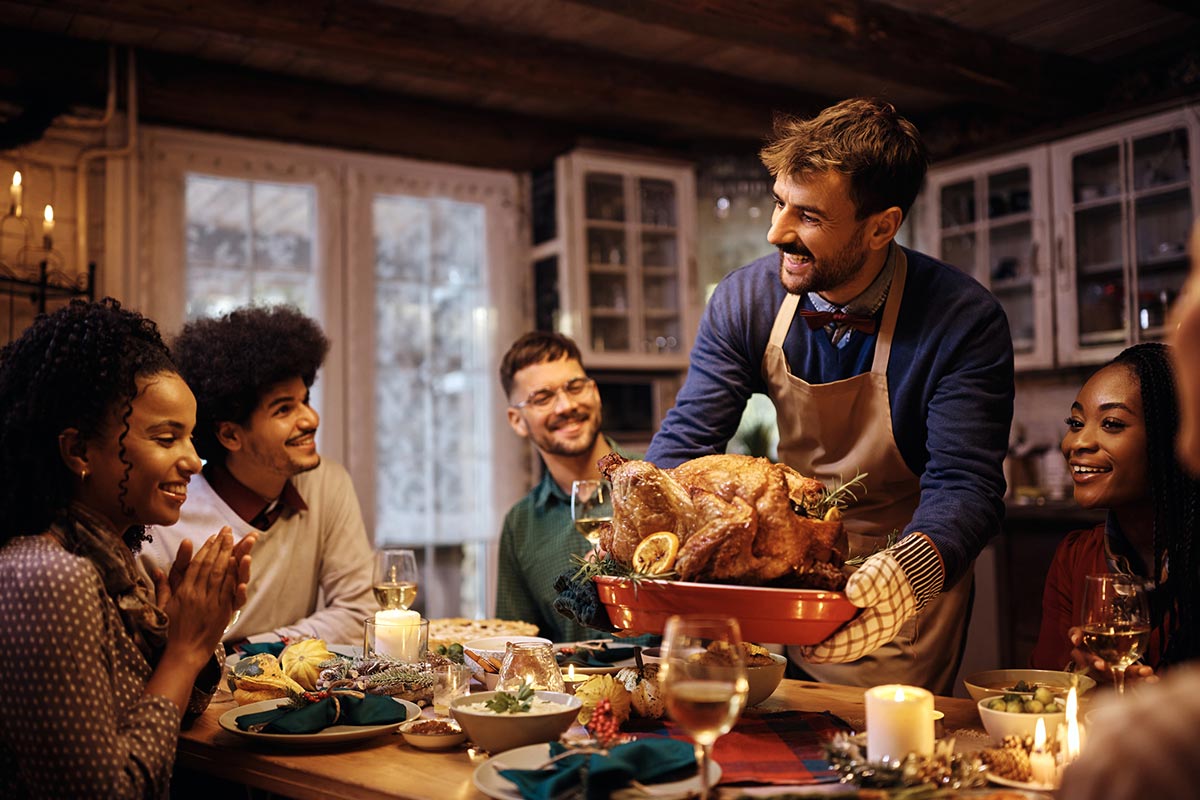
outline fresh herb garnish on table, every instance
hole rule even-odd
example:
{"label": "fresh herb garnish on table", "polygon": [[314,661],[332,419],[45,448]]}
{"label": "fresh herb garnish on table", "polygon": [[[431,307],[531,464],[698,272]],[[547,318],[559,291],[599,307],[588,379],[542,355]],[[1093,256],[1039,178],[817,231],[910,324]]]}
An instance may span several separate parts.
{"label": "fresh herb garnish on table", "polygon": [[499,692],[491,699],[485,703],[485,707],[497,714],[526,712],[530,711],[534,694],[533,686],[523,680],[515,694],[507,692]]}

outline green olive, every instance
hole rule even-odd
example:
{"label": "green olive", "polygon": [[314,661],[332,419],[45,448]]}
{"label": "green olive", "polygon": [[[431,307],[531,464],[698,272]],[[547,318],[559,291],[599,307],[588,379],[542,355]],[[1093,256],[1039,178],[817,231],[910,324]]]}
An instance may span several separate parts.
{"label": "green olive", "polygon": [[988,702],[987,707],[992,710],[1003,711],[1006,709],[1006,704],[1004,700],[1000,698],[996,698]]}
{"label": "green olive", "polygon": [[1023,709],[1023,703],[1020,701],[1011,701],[1005,704],[1007,705],[1004,710],[1010,713],[1022,713]]}
{"label": "green olive", "polygon": [[1024,712],[1035,714],[1043,713],[1045,707],[1044,703],[1034,699],[1025,702],[1023,708]]}
{"label": "green olive", "polygon": [[1058,713],[1062,710],[1060,706],[1055,702],[1051,702],[1046,704],[1044,708],[1044,713]]}
{"label": "green olive", "polygon": [[1040,687],[1034,692],[1033,699],[1044,705],[1053,702],[1054,696],[1050,689],[1046,687]]}

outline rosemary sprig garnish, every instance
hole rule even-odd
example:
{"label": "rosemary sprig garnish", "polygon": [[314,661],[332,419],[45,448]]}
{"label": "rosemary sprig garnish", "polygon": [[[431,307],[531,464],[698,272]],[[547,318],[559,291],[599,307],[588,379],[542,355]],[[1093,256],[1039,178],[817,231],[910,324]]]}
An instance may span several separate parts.
{"label": "rosemary sprig garnish", "polygon": [[805,509],[809,518],[824,519],[833,508],[841,509],[849,503],[858,500],[858,495],[855,490],[855,486],[860,490],[865,491],[866,487],[864,480],[869,473],[859,473],[847,482],[839,477],[840,482],[836,487],[826,490],[817,501]]}
{"label": "rosemary sprig garnish", "polygon": [[599,558],[590,558],[573,553],[571,561],[579,567],[572,577],[572,582],[589,581],[598,576],[605,576],[621,578],[630,580],[636,588],[639,583],[646,580],[673,580],[678,579],[678,574],[674,571],[668,571],[652,574],[641,572],[629,565],[622,564],[610,555],[607,554]]}

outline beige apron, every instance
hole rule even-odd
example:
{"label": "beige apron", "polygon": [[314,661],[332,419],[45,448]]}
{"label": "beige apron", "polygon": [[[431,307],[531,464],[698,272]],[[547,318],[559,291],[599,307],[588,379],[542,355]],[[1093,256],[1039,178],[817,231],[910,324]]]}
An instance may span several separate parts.
{"label": "beige apron", "polygon": [[[789,293],[777,314],[764,357],[763,370],[777,413],[780,461],[831,486],[850,479],[864,472],[867,491],[858,490],[859,499],[847,508],[845,523],[850,543],[850,556],[866,555],[882,548],[889,533],[903,530],[911,521],[920,497],[920,483],[899,454],[893,433],[887,378],[888,361],[905,283],[907,265],[904,251],[893,243],[889,257],[896,259],[895,271],[883,313],[870,372],[827,384],[810,384],[791,374],[782,347],[801,298]],[[951,694],[970,612],[971,569],[958,584],[932,601],[919,617],[906,623],[892,642],[859,660],[844,664],[807,664],[789,647],[789,655],[807,672],[822,682],[867,686],[896,682],[924,686],[939,694]]]}

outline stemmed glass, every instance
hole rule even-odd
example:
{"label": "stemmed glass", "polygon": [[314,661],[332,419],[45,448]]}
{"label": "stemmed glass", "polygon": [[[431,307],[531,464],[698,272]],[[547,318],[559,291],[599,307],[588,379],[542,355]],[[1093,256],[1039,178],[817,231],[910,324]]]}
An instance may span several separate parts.
{"label": "stemmed glass", "polygon": [[1095,574],[1085,576],[1081,618],[1082,641],[1089,651],[1106,663],[1112,671],[1118,694],[1123,696],[1126,669],[1142,655],[1148,643],[1150,632],[1150,618],[1144,580],[1134,576],[1118,574]]}
{"label": "stemmed glass", "polygon": [[606,480],[577,480],[572,483],[571,506],[572,518],[577,531],[586,538],[595,549],[599,545],[601,527],[606,523],[611,523],[613,516],[613,509],[610,483]]}
{"label": "stemmed glass", "polygon": [[408,609],[415,601],[417,594],[419,581],[415,553],[410,549],[381,549],[376,552],[373,576],[373,590],[375,598],[381,609]]}
{"label": "stemmed glass", "polygon": [[670,717],[698,744],[701,755],[700,770],[703,800],[710,796],[708,766],[714,741],[731,730],[746,702],[748,680],[738,621],[732,618],[676,615],[668,618],[663,635],[661,680]]}

